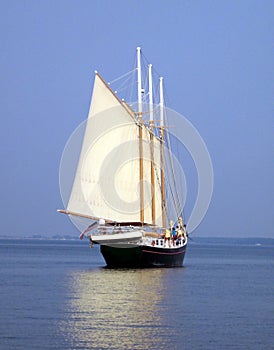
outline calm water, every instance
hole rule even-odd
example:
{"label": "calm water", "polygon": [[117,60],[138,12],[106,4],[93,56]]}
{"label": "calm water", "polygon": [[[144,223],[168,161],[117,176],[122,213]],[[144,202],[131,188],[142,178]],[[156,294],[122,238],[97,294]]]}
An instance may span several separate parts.
{"label": "calm water", "polygon": [[89,249],[87,242],[38,240],[0,240],[0,308],[1,312],[0,335],[0,349],[170,349],[220,349],[274,349],[273,325],[274,315],[273,288],[273,241],[265,241],[260,245],[256,245],[256,241],[233,241],[211,240],[206,244],[198,239],[195,244],[190,244],[185,260],[185,267],[175,269],[109,270],[102,267],[104,263],[97,248]]}

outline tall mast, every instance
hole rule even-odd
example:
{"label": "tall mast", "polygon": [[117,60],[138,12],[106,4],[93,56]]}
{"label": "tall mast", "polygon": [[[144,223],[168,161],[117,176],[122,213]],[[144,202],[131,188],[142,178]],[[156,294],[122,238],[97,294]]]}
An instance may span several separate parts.
{"label": "tall mast", "polygon": [[143,167],[143,133],[142,112],[142,91],[141,70],[141,48],[137,46],[137,70],[138,78],[137,76],[138,88],[138,111],[139,133],[139,167],[140,189],[140,222],[144,224],[144,196],[143,175],[144,172]]}
{"label": "tall mast", "polygon": [[150,125],[154,124],[153,123],[153,93],[152,76],[152,64],[149,64],[148,66],[149,74],[148,79],[149,77],[149,109],[150,121]]}
{"label": "tall mast", "polygon": [[163,86],[163,77],[160,77],[160,129],[161,149],[161,187],[162,207],[162,226],[165,227],[166,225],[166,206],[165,199],[166,201],[165,194],[165,171],[164,166],[165,168],[164,148],[164,107]]}
{"label": "tall mast", "polygon": [[154,163],[154,139],[153,126],[154,122],[153,117],[153,93],[152,72],[152,64],[149,64],[148,68],[149,70],[149,76],[148,74],[149,82],[148,80],[149,86],[149,105],[150,125],[151,132],[150,135],[150,142],[151,148],[150,146],[151,164],[151,195],[152,199],[151,201],[151,205],[152,223],[155,224],[155,184]]}
{"label": "tall mast", "polygon": [[137,47],[137,71],[138,77],[137,75],[138,93],[138,105],[139,119],[143,117],[141,115],[142,111],[142,89],[141,72],[141,48],[139,47]]}
{"label": "tall mast", "polygon": [[163,77],[161,77],[159,78],[160,82],[160,92],[159,90],[160,94],[160,122],[161,130],[163,130],[164,122],[164,105],[163,88]]}

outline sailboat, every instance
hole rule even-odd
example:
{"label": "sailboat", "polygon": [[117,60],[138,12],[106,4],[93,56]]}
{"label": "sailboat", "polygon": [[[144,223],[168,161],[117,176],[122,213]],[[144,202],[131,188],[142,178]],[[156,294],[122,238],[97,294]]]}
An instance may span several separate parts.
{"label": "sailboat", "polygon": [[[90,220],[90,224],[79,237],[87,236],[91,246],[99,243],[101,252],[105,260],[107,267],[137,268],[142,267],[182,267],[187,245],[187,234],[182,212],[182,207],[176,191],[176,185],[181,179],[176,179],[173,171],[169,171],[172,175],[172,180],[168,181],[167,168],[173,169],[171,153],[171,143],[168,139],[167,124],[165,113],[163,85],[163,78],[159,76],[159,103],[154,103],[153,96],[152,65],[148,64],[148,84],[143,82],[141,67],[141,48],[137,47],[137,105],[121,99],[118,95],[96,70],[92,97],[77,168],[66,209],[57,210],[72,217],[84,218]],[[172,206],[172,201],[176,210],[169,210]],[[148,103],[143,102],[146,95],[148,99]],[[143,86],[148,85],[147,93]]]}

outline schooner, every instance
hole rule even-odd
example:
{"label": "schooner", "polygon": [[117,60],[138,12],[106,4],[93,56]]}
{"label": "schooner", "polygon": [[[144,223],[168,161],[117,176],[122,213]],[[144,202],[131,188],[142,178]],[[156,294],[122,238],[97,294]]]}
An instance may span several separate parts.
{"label": "schooner", "polygon": [[[176,177],[173,171],[169,171],[172,175],[172,181],[167,178],[167,167],[173,170],[171,145],[167,130],[168,126],[165,117],[164,95],[163,90],[163,78],[159,77],[159,103],[155,104],[153,98],[152,64],[148,64],[148,83],[144,82],[142,78],[141,61],[141,49],[137,47],[137,104],[132,104],[121,99],[96,70],[91,102],[79,159],[69,199],[65,210],[57,210],[72,217],[78,217],[90,220],[90,224],[79,237],[85,236],[89,238],[91,245],[98,244],[108,267],[173,267],[182,266],[187,245],[187,235],[182,213],[182,204],[175,186],[182,180]],[[148,98],[148,103],[143,102],[145,94]],[[169,210],[173,203],[174,210]]]}

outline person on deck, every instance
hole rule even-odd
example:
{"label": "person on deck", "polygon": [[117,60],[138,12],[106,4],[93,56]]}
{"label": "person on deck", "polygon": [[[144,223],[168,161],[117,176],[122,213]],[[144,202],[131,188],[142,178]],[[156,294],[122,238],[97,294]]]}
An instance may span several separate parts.
{"label": "person on deck", "polygon": [[175,240],[177,237],[177,235],[175,227],[173,227],[172,230],[172,238]]}
{"label": "person on deck", "polygon": [[167,228],[165,231],[165,242],[166,244],[167,240],[170,247],[170,239],[171,233],[169,229]]}
{"label": "person on deck", "polygon": [[178,225],[176,228],[177,236],[177,238],[176,245],[180,245],[182,238],[182,231],[180,227]]}
{"label": "person on deck", "polygon": [[183,227],[183,221],[182,217],[179,217],[178,220],[178,225],[181,230]]}
{"label": "person on deck", "polygon": [[175,245],[175,242],[177,238],[177,234],[175,228],[176,227],[173,227],[171,233],[172,231],[172,237],[173,245]]}

